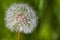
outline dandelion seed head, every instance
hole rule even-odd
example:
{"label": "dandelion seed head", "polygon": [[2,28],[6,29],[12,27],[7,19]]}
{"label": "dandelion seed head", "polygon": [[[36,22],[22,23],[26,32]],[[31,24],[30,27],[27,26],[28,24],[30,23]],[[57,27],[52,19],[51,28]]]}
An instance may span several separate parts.
{"label": "dandelion seed head", "polygon": [[6,27],[12,31],[13,32],[14,31],[19,32],[17,31],[22,32],[27,34],[32,32],[36,27],[37,23],[37,19],[38,19],[36,15],[36,13],[28,4],[24,4],[16,3],[14,4],[12,4],[6,11],[5,15],[5,19]]}

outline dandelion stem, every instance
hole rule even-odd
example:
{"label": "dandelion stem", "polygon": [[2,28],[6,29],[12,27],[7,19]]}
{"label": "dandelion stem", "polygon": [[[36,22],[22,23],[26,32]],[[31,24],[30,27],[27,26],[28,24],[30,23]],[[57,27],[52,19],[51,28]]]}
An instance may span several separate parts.
{"label": "dandelion stem", "polygon": [[18,40],[20,40],[20,32],[18,32]]}

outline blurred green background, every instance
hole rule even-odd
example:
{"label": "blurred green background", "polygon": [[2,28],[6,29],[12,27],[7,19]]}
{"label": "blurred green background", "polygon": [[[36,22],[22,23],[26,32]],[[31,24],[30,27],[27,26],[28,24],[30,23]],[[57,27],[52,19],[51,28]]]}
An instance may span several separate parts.
{"label": "blurred green background", "polygon": [[0,0],[0,40],[17,40],[18,38],[17,39],[18,36],[16,32],[12,32],[5,27],[4,20],[4,15],[7,8],[12,4],[16,2],[17,3],[28,3],[31,7],[32,5],[32,8],[37,12],[36,16],[37,15],[39,19],[38,20],[38,24],[36,30],[35,30],[30,34],[28,35],[21,33],[21,40],[60,40],[60,0]]}

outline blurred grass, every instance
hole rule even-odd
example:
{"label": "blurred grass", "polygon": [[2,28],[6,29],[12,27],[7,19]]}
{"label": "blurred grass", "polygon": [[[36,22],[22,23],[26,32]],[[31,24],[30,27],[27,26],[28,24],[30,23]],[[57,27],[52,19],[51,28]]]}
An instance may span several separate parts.
{"label": "blurred grass", "polygon": [[[0,40],[17,40],[17,33],[16,32],[11,32],[10,30],[7,29],[7,28],[5,28],[5,24],[4,24],[4,14],[5,14],[6,9],[9,7],[9,5],[13,4],[13,3],[17,2],[17,3],[28,3],[30,6],[32,6],[35,11],[37,11],[37,15],[39,19],[38,19],[38,24],[36,30],[34,30],[34,32],[31,33],[32,34],[26,35],[26,34],[21,33],[21,40],[60,40],[60,0],[0,0]],[[57,38],[56,35],[57,35]],[[55,37],[52,37],[55,36]],[[56,34],[54,35],[54,34]]]}

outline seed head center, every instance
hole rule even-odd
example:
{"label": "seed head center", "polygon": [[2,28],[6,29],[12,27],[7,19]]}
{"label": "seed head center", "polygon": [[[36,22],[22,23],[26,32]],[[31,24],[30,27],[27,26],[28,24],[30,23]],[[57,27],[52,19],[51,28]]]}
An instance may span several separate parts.
{"label": "seed head center", "polygon": [[22,22],[24,22],[22,23],[26,22],[26,16],[22,14],[18,14],[16,15],[16,19],[19,23]]}

